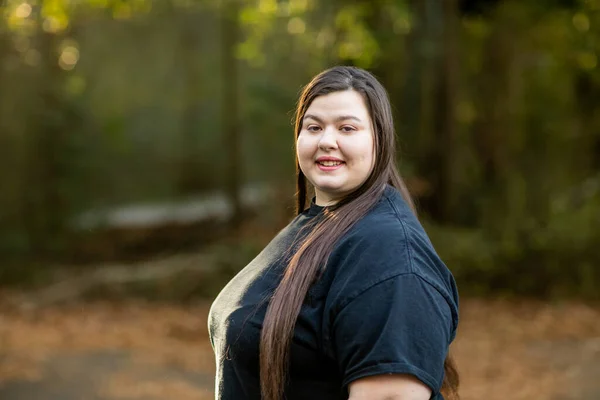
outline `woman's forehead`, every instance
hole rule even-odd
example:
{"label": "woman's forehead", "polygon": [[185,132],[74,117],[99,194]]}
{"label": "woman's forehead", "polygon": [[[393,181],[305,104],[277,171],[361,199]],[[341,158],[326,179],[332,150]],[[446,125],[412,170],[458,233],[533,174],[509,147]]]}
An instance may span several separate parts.
{"label": "woman's forehead", "polygon": [[336,118],[340,116],[351,116],[363,120],[369,119],[369,113],[362,95],[354,90],[346,90],[342,91],[334,92],[316,97],[309,106],[305,114],[305,118],[308,116],[315,116],[319,118]]}

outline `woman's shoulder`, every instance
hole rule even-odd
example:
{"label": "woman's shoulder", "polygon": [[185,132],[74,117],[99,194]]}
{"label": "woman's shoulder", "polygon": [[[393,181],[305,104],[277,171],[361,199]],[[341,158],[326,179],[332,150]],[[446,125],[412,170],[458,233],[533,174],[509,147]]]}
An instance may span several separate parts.
{"label": "woman's shoulder", "polygon": [[398,190],[388,185],[380,199],[368,213],[360,220],[355,225],[346,236],[342,239],[342,243],[346,241],[352,243],[359,242],[364,246],[373,246],[389,251],[394,250],[396,246],[411,240],[415,240],[415,236],[427,236],[416,216],[407,203],[402,197]]}
{"label": "woman's shoulder", "polygon": [[388,279],[407,274],[416,275],[440,292],[450,301],[457,299],[455,283],[451,273],[439,256],[417,217],[396,189],[388,186],[380,200],[370,212],[354,226],[350,232],[342,238],[331,257],[329,266],[335,276],[333,281],[344,285],[344,292],[360,292]]}

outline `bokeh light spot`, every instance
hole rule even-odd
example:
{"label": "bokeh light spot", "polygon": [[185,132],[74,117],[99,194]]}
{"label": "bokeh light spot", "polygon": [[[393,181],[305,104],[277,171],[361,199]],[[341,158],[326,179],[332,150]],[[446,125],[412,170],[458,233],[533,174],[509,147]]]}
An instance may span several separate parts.
{"label": "bokeh light spot", "polygon": [[259,10],[261,13],[268,14],[273,14],[277,12],[278,6],[276,1],[274,0],[260,0],[259,5]]}
{"label": "bokeh light spot", "polygon": [[62,69],[67,70],[72,70],[78,62],[79,58],[79,51],[76,47],[72,46],[68,46],[63,49],[59,59],[59,64]]}
{"label": "bokeh light spot", "polygon": [[16,8],[15,13],[16,17],[24,19],[27,18],[31,15],[32,9],[31,5],[27,3],[22,3]]}
{"label": "bokeh light spot", "polygon": [[306,28],[305,22],[300,18],[299,17],[295,17],[289,20],[287,28],[289,33],[295,35],[304,33]]}
{"label": "bokeh light spot", "polygon": [[335,38],[333,33],[331,29],[327,27],[324,27],[319,33],[316,40],[316,44],[318,48],[323,49],[328,47],[332,45],[334,41]]}
{"label": "bokeh light spot", "polygon": [[581,32],[586,32],[588,31],[590,27],[590,23],[589,19],[586,14],[580,13],[578,13],[573,16],[572,21],[573,24],[576,29]]}
{"label": "bokeh light spot", "polygon": [[67,27],[68,23],[69,22],[65,19],[60,19],[53,16],[48,16],[44,21],[42,25],[42,29],[47,32],[50,33],[56,33],[63,30]]}
{"label": "bokeh light spot", "polygon": [[308,6],[308,1],[306,0],[290,0],[289,5],[291,13],[295,14],[305,12]]}

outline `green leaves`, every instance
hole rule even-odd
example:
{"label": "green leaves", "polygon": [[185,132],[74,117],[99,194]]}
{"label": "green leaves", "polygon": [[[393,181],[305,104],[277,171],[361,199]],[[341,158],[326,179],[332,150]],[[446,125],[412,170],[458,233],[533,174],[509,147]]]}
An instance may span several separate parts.
{"label": "green leaves", "polygon": [[335,19],[335,23],[338,34],[336,53],[340,59],[349,61],[363,68],[367,68],[371,67],[380,50],[379,46],[372,33],[365,22],[365,19],[369,14],[371,10],[367,3],[353,4],[355,5],[342,6],[337,13]]}

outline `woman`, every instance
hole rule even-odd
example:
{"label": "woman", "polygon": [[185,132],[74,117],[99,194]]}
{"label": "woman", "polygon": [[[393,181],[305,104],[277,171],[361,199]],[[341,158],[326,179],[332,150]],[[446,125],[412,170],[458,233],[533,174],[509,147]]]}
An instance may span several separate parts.
{"label": "woman", "polygon": [[[458,376],[448,355],[448,348],[455,336],[458,322],[458,296],[454,278],[438,256],[415,215],[412,202],[395,164],[395,134],[388,96],[381,84],[368,72],[354,67],[335,67],[319,74],[306,86],[298,103],[295,126],[297,166],[297,215],[254,260],[227,284],[212,305],[209,317],[210,338],[216,357],[216,399],[313,400],[412,400],[441,399],[457,398]],[[307,183],[313,188],[315,195],[307,208]]]}

